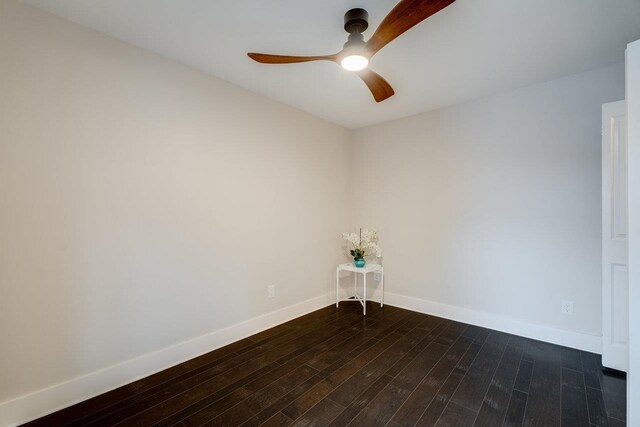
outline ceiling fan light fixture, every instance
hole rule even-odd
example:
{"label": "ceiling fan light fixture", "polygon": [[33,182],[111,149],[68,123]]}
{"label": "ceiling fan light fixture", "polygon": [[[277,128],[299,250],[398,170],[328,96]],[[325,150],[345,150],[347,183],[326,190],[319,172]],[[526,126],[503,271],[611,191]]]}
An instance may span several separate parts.
{"label": "ceiling fan light fixture", "polygon": [[349,36],[347,41],[344,45],[340,61],[341,66],[348,71],[360,71],[366,69],[369,63],[369,55],[367,55],[367,50],[363,35],[358,30],[362,27],[357,27]]}
{"label": "ceiling fan light fixture", "polygon": [[353,54],[345,57],[341,60],[341,66],[345,69],[349,71],[360,71],[368,67],[369,61],[366,57],[357,54]]}

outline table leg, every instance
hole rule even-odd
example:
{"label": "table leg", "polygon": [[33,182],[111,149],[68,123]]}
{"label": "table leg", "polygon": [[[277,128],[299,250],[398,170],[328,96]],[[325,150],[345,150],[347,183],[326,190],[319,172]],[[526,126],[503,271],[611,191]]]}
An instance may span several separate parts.
{"label": "table leg", "polygon": [[380,306],[383,307],[384,305],[384,273],[382,270],[380,275],[381,279],[381,289]]}
{"label": "table leg", "polygon": [[353,298],[356,299],[357,299],[357,291],[358,277],[358,273],[356,272],[354,272],[354,285]]}
{"label": "table leg", "polygon": [[336,270],[336,307],[340,306],[339,305],[339,281],[340,271],[338,267]]}
{"label": "table leg", "polygon": [[363,273],[363,297],[364,301],[363,312],[365,316],[366,314],[366,309],[367,291],[367,285],[366,287],[367,279],[367,274],[365,273]]}

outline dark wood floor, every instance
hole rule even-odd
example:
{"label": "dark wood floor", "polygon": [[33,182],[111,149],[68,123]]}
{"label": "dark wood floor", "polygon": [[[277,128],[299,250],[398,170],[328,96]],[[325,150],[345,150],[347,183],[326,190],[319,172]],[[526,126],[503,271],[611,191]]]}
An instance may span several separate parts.
{"label": "dark wood floor", "polygon": [[327,307],[30,423],[34,425],[133,425],[316,426],[432,426],[621,426],[625,417],[625,379],[602,374],[599,355],[553,345],[388,306],[382,309],[372,304],[365,319],[357,302],[346,302],[339,308]]}

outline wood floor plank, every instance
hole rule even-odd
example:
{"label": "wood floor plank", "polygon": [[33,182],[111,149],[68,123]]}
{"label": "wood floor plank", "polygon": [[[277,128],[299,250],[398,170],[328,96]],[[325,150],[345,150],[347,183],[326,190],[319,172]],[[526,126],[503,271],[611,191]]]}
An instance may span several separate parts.
{"label": "wood floor plank", "polygon": [[473,325],[469,325],[469,326],[465,331],[462,336],[472,339],[475,343],[482,345],[485,341],[491,331],[489,329]]}
{"label": "wood floor plank", "polygon": [[609,418],[615,418],[619,420],[625,420],[627,411],[626,407],[626,393],[619,394],[603,391],[603,395],[605,406],[606,411]]}
{"label": "wood floor plank", "polygon": [[[386,424],[423,379],[425,375],[429,373],[447,351],[448,347],[434,341],[407,366],[355,417],[351,422],[352,426],[363,426],[382,425]],[[468,339],[464,339],[464,344],[454,348],[458,353],[451,356],[460,358],[470,343]]]}
{"label": "wood floor plank", "polygon": [[427,331],[421,328],[414,331],[419,335],[425,337],[415,346],[401,359],[388,370],[386,374],[394,378],[397,375],[410,363],[423,352],[425,348],[431,344],[446,328],[446,323],[442,322],[440,326],[432,329],[425,336],[423,331]]}
{"label": "wood floor plank", "polygon": [[[604,371],[603,374],[600,378],[602,387],[602,391],[605,404],[605,407],[611,423],[611,419],[624,420],[626,419],[627,406],[626,393],[626,377],[621,373],[613,374]],[[598,361],[599,365],[601,363],[599,359]]]}
{"label": "wood floor plank", "polygon": [[[603,370],[600,378],[603,391],[615,393],[620,394],[625,394],[627,386],[626,381],[626,374],[620,372],[616,372],[608,370]],[[598,363],[601,367],[601,363],[599,359]]]}
{"label": "wood floor plank", "polygon": [[443,345],[447,347],[451,346],[467,328],[469,326],[456,322],[451,322],[442,333],[439,334],[434,341],[439,344]]}
{"label": "wood floor plank", "polygon": [[329,351],[317,354],[306,364],[320,371],[324,370],[333,364],[338,359],[344,355],[348,354],[354,350],[359,353],[358,349],[361,345],[364,348],[370,347],[373,343],[377,342],[375,331],[370,330],[366,330],[361,333],[357,334],[354,338],[347,341],[344,344]]}
{"label": "wood floor plank", "polygon": [[600,355],[549,344],[394,307],[369,303],[366,318],[358,303],[342,303],[339,308],[328,306],[68,408],[29,423],[35,426],[101,426],[122,425],[143,426],[241,425],[246,426],[430,426],[488,426],[623,425],[626,414],[626,379],[612,371],[603,372]]}
{"label": "wood floor plank", "polygon": [[525,410],[526,408],[528,395],[518,390],[514,389],[512,392],[507,411],[503,425],[503,427],[522,427],[524,422]]}
{"label": "wood floor plank", "polygon": [[[413,349],[419,349],[419,353],[409,362],[403,364],[402,369],[396,374],[397,370],[388,370],[388,374],[395,377],[355,418],[351,423],[354,426],[385,425],[402,405],[450,348],[453,348],[447,355],[451,362],[459,360],[471,343],[471,339],[458,337],[467,328],[452,324],[437,334],[430,334],[418,345]],[[452,343],[451,339],[456,339],[457,346],[443,345],[439,338],[444,336],[447,343]],[[432,331],[436,332],[440,330],[436,328]]]}
{"label": "wood floor plank", "polygon": [[323,399],[308,411],[295,421],[293,425],[297,427],[300,426],[326,426],[345,409],[344,407],[335,402],[330,399]]}
{"label": "wood floor plank", "polygon": [[[211,420],[206,421],[206,425],[215,426],[225,426],[240,425],[275,402],[289,391],[304,383],[313,377],[318,372],[310,367],[304,365],[288,375],[283,377],[245,399],[226,411]],[[191,424],[185,420],[186,425],[191,425]],[[196,425],[202,425],[199,421]]]}
{"label": "wood floor plank", "polygon": [[332,364],[321,371],[320,375],[325,377],[336,387],[345,381],[361,368],[384,351],[403,336],[395,331],[401,326],[412,318],[408,316],[399,320],[382,330],[378,330],[376,335],[372,339],[362,344],[347,354],[343,354],[337,357]]}
{"label": "wood floor plank", "polygon": [[[414,399],[418,402],[412,404],[417,407],[426,407],[416,425],[421,426],[431,426],[435,425],[464,377],[470,368],[483,345],[474,342],[457,364],[446,379],[442,385],[441,381],[442,375],[437,373],[437,370],[432,371],[431,375],[426,378],[412,395],[410,399]],[[405,412],[401,410],[397,412],[392,421],[396,421],[401,425],[413,425],[414,415],[410,416]],[[446,367],[442,370],[446,373]]]}
{"label": "wood floor plank", "polygon": [[353,418],[377,396],[379,392],[391,382],[392,376],[385,375],[381,377],[367,389],[362,393],[339,414],[330,425],[335,427],[340,426],[344,426],[352,422]]}
{"label": "wood floor plank", "polygon": [[[323,402],[328,394],[363,367],[373,358],[380,354],[402,337],[394,328],[388,328],[379,332],[380,335],[376,335],[380,340],[373,339],[364,344],[359,346],[344,356],[337,359],[334,363],[323,370],[318,376],[326,378],[321,384],[322,388],[301,397],[282,411],[295,420],[301,417],[305,419],[309,417],[307,410],[311,414],[323,413],[323,411],[330,411],[325,416],[327,422],[333,419],[333,411],[336,407],[335,402]],[[407,322],[396,323],[397,329]],[[310,412],[317,404],[319,407]],[[425,322],[420,322],[419,326]]]}
{"label": "wood floor plank", "polygon": [[524,426],[560,426],[561,422],[561,411],[560,407],[561,397],[561,385],[543,381],[537,381],[535,378],[535,366],[534,368],[534,378],[532,381],[530,391],[527,402],[527,407],[525,415]]}
{"label": "wood floor plank", "polygon": [[489,427],[502,425],[506,415],[512,391],[518,371],[524,349],[525,341],[517,337],[511,336],[507,346],[486,394],[474,425],[476,426]]}
{"label": "wood floor plank", "polygon": [[500,360],[509,340],[509,335],[494,331],[493,330],[487,339],[471,367],[459,385],[456,391],[452,397],[451,402],[476,412],[480,409],[486,393],[497,368]]}
{"label": "wood floor plank", "polygon": [[586,352],[581,352],[581,359],[585,382],[586,387],[588,387],[601,390],[601,383],[600,379],[601,375],[601,366],[598,365],[598,362],[595,354]]}
{"label": "wood floor plank", "polygon": [[428,334],[433,333],[435,328],[440,328],[444,324],[448,324],[451,322],[446,319],[441,318],[429,315],[425,315],[428,317],[420,324],[419,328],[423,330]]}
{"label": "wood floor plank", "polygon": [[592,425],[599,426],[608,426],[608,418],[603,397],[601,390],[588,387],[586,387],[587,406],[589,415],[589,419]]}
{"label": "wood floor plank", "polygon": [[533,368],[533,361],[528,361],[523,358],[521,361],[516,379],[514,386],[514,389],[518,390],[524,393],[528,393],[530,385]]}
{"label": "wood floor plank", "polygon": [[471,427],[473,424],[476,417],[476,412],[456,404],[450,401],[446,407],[440,418],[435,425],[438,427]]}
{"label": "wood floor plank", "polygon": [[535,341],[537,342],[530,342],[534,357],[534,363],[524,422],[523,426],[559,426],[561,422],[561,356],[559,347],[549,344]]}
{"label": "wood floor plank", "polygon": [[[561,426],[576,426],[589,425],[590,422],[587,404],[587,400],[583,372],[563,367],[562,372],[561,407]],[[563,365],[573,366],[578,368],[582,365],[574,363],[565,364],[563,359]],[[580,360],[578,352],[578,361]]]}
{"label": "wood floor plank", "polygon": [[608,420],[608,426],[611,427],[625,427],[627,422],[620,420],[610,417]]}
{"label": "wood floor plank", "polygon": [[[256,414],[242,425],[246,427],[253,427],[261,425],[271,418],[274,414],[281,412],[292,400],[296,399],[307,392],[321,380],[318,376],[313,376],[304,382],[293,388],[284,395],[257,412]],[[244,403],[240,403],[241,406]]]}
{"label": "wood floor plank", "polygon": [[561,364],[563,368],[568,368],[573,370],[582,372],[582,364],[580,351],[578,350],[565,347],[561,347]]}
{"label": "wood floor plank", "polygon": [[536,341],[534,340],[527,340],[525,346],[523,354],[523,360],[526,361],[531,362],[533,363],[535,359],[534,354],[534,346]]}
{"label": "wood floor plank", "polygon": [[534,368],[532,374],[532,380],[540,381],[544,381],[556,383],[560,384],[561,374],[561,347],[552,344],[536,341],[532,343],[534,351]]}
{"label": "wood floor plank", "polygon": [[572,426],[579,427],[589,425],[589,417],[585,389],[579,390],[573,387],[566,386],[562,386],[561,404],[561,425],[567,427]]}
{"label": "wood floor plank", "polygon": [[[390,373],[403,362],[408,363],[406,356],[415,348],[435,337],[429,336],[420,340],[421,335],[426,331],[422,327],[431,323],[433,319],[429,316],[422,315],[409,320],[394,332],[399,338],[376,358],[370,359],[358,357],[346,362],[341,368],[335,371],[328,377],[329,382],[336,388],[330,394],[317,404],[328,406],[326,400],[339,403],[345,410],[340,416],[349,417],[345,414],[357,413],[362,405],[366,404],[372,396],[371,394],[386,377],[385,371]],[[325,419],[331,419],[325,415],[320,415]],[[317,409],[313,409],[309,412],[317,412]]]}
{"label": "wood floor plank", "polygon": [[563,367],[561,373],[562,371],[562,386],[572,387],[579,390],[584,390],[585,386],[584,381],[584,377],[583,373],[575,370]]}
{"label": "wood floor plank", "polygon": [[269,419],[265,423],[261,424],[261,427],[285,427],[293,423],[291,419],[281,412],[278,412]]}
{"label": "wood floor plank", "polygon": [[416,336],[405,335],[398,340],[381,354],[372,360],[356,372],[329,395],[329,398],[345,407],[349,405],[358,394],[358,391],[365,390],[370,386],[399,360],[413,348],[419,342]]}
{"label": "wood floor plank", "polygon": [[298,398],[292,400],[282,411],[286,415],[293,420],[300,418],[305,413],[314,406],[321,400],[327,396],[333,389],[330,383],[323,379],[311,389]]}

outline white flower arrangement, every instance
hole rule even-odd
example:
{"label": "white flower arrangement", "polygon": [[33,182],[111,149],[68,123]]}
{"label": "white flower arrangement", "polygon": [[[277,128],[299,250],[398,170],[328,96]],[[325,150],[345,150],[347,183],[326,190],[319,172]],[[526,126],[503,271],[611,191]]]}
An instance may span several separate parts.
{"label": "white flower arrangement", "polygon": [[343,239],[349,242],[353,245],[354,249],[350,250],[350,254],[356,259],[362,259],[369,254],[368,250],[373,250],[378,258],[382,256],[382,250],[378,244],[378,239],[377,230],[361,229],[359,233],[343,233],[342,235]]}

